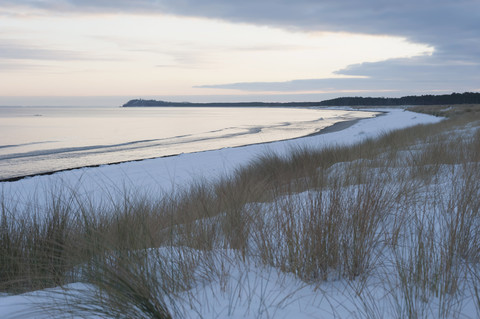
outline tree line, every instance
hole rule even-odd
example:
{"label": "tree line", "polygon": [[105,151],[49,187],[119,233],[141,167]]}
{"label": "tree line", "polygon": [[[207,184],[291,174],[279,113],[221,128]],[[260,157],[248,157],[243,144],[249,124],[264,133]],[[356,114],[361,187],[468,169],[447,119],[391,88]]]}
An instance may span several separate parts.
{"label": "tree line", "polygon": [[446,95],[432,95],[408,96],[397,98],[375,97],[343,97],[317,102],[229,102],[223,103],[219,102],[209,103],[175,102],[156,100],[151,100],[137,99],[131,100],[123,105],[123,107],[196,107],[200,106],[207,107],[272,107],[289,107],[298,106],[302,107],[323,106],[390,106],[413,105],[437,105],[460,104],[480,104],[480,93],[468,92],[463,93],[454,93]]}
{"label": "tree line", "polygon": [[390,106],[413,105],[437,105],[460,104],[480,104],[480,93],[466,92],[464,93],[454,93],[447,95],[432,95],[408,96],[397,98],[373,97],[344,97],[327,100],[320,102],[320,106]]}

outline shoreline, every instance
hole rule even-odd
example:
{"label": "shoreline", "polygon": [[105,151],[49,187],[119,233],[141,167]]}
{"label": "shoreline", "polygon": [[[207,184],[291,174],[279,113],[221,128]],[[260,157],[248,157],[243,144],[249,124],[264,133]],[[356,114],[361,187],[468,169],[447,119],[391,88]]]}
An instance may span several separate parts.
{"label": "shoreline", "polygon": [[[361,118],[357,119],[349,120],[337,122],[318,131],[313,133],[302,136],[286,139],[267,142],[255,143],[241,145],[216,149],[184,153],[171,154],[171,155],[158,156],[140,159],[123,161],[101,164],[95,164],[70,168],[38,173],[0,179],[0,183],[11,183],[30,178],[41,176],[46,176],[53,175],[58,173],[89,168],[96,168],[104,166],[110,166],[128,163],[142,162],[143,161],[163,158],[176,157],[185,154],[193,154],[216,151],[227,148],[233,149],[256,145],[268,144],[286,141],[290,141],[325,134],[338,132],[347,129],[360,121],[371,118]],[[375,118],[383,115],[387,112],[378,111],[374,111],[379,113],[372,118]]]}
{"label": "shoreline", "polygon": [[91,169],[78,168],[26,177],[9,182],[0,182],[0,188],[2,195],[20,202],[28,202],[30,197],[42,199],[42,204],[47,205],[47,200],[54,192],[68,196],[70,192],[74,192],[76,200],[80,201],[101,203],[105,201],[121,200],[126,192],[136,192],[144,194],[174,194],[202,181],[215,181],[229,176],[240,168],[269,154],[288,157],[294,151],[301,149],[311,149],[320,150],[325,147],[338,146],[346,146],[358,143],[370,138],[375,138],[387,132],[420,124],[436,123],[443,119],[429,115],[401,110],[381,109],[370,109],[378,113],[377,116],[355,121],[346,121],[321,129],[312,136],[267,143],[219,149],[194,153],[183,153],[179,155],[144,160],[124,162],[118,165],[99,165]]}

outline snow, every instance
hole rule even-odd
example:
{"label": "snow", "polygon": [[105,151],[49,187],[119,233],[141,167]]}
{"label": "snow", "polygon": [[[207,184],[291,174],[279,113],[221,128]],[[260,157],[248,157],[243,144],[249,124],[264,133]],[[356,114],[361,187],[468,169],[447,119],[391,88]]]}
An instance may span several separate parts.
{"label": "snow", "polygon": [[398,109],[373,109],[368,111],[386,112],[381,116],[362,120],[343,130],[335,132],[291,140],[260,144],[195,153],[183,154],[176,156],[159,158],[113,165],[105,165],[93,168],[85,168],[62,172],[51,175],[37,176],[14,182],[0,183],[0,190],[6,196],[17,199],[21,202],[29,201],[33,198],[40,200],[51,195],[47,193],[53,189],[67,191],[75,190],[76,196],[84,196],[92,201],[121,196],[128,190],[140,190],[144,193],[170,193],[176,190],[180,190],[197,181],[202,180],[212,181],[218,178],[232,173],[236,168],[267,153],[288,154],[292,149],[305,148],[319,148],[331,145],[347,145],[359,142],[365,139],[376,137],[383,133],[393,130],[421,124],[439,122],[441,118],[411,112]]}
{"label": "snow", "polygon": [[[436,117],[395,109],[374,110],[385,112],[384,115],[359,121],[344,130],[292,140],[211,151],[112,165],[66,171],[47,176],[39,176],[8,183],[2,183],[1,188],[3,195],[21,202],[33,198],[47,198],[52,187],[65,190],[75,190],[78,196],[100,201],[121,195],[126,191],[138,191],[142,193],[162,194],[180,190],[199,180],[211,181],[232,173],[238,167],[266,153],[286,154],[296,148],[319,148],[331,145],[342,145],[357,143],[365,139],[376,137],[389,131],[419,124],[435,123],[442,120]],[[319,286],[309,285],[290,274],[283,273],[276,268],[260,265],[251,260],[243,260],[230,251],[218,251],[224,257],[217,267],[230,274],[193,287],[182,299],[189,300],[180,310],[180,317],[193,318],[336,318],[395,317],[395,301],[386,297],[386,290],[397,284],[393,277],[389,287],[375,282],[376,276],[372,275],[365,282],[360,279],[351,281],[339,280]],[[5,318],[49,318],[49,313],[41,306],[53,300],[62,305],[61,288],[51,290],[39,291],[20,295],[0,296],[0,317]],[[473,301],[467,300],[462,303],[463,311],[473,318],[476,314]],[[66,286],[74,291],[84,289],[81,283]]]}

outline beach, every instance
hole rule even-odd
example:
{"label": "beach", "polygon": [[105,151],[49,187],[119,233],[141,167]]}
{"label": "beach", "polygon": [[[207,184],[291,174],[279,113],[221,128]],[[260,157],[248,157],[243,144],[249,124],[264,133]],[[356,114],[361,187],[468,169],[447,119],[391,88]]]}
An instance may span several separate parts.
{"label": "beach", "polygon": [[[20,243],[26,243],[26,268],[12,260],[12,265],[26,272],[17,277],[28,282],[24,294],[0,294],[0,312],[3,318],[46,318],[70,315],[74,318],[151,317],[141,304],[156,303],[155,313],[165,311],[175,318],[349,318],[353,317],[403,318],[413,311],[422,313],[424,318],[448,317],[452,314],[473,318],[477,310],[478,263],[466,264],[476,256],[480,234],[478,230],[478,147],[480,140],[479,121],[472,118],[448,119],[396,109],[375,109],[381,116],[338,124],[322,133],[295,139],[179,155],[111,165],[81,168],[1,183],[6,236],[15,248],[16,232],[21,232]],[[58,234],[61,245],[57,247],[68,264],[45,261],[52,267],[61,267],[60,282],[41,282],[38,289],[30,270],[37,269],[38,256],[27,253],[45,250],[47,256],[58,254],[50,242],[35,239]],[[44,269],[40,263],[40,274],[50,274],[53,268]],[[445,249],[453,249],[454,253],[446,256]],[[450,240],[459,244],[450,248]],[[99,297],[105,291],[107,300]],[[419,247],[426,251],[419,255]],[[465,242],[465,236],[474,236]]]}
{"label": "beach", "polygon": [[22,178],[79,168],[126,162],[256,144],[262,144],[275,141],[288,140],[315,134],[334,123],[375,116],[376,112],[361,112],[353,110],[326,109],[293,107],[286,108],[252,107],[137,107],[133,108],[81,107],[64,108],[52,107],[26,107],[22,108],[0,107],[0,134],[2,138],[0,145],[0,181],[14,181]]}
{"label": "beach", "polygon": [[334,145],[351,145],[362,141],[368,138],[374,138],[390,131],[420,124],[434,123],[442,120],[433,116],[405,111],[401,109],[372,109],[365,111],[384,112],[382,116],[355,121],[342,122],[327,128],[318,134],[301,138],[268,143],[220,149],[138,161],[134,161],[111,165],[103,165],[70,170],[48,175],[41,175],[27,178],[12,182],[1,182],[0,187],[4,196],[28,199],[34,196],[41,199],[46,197],[44,193],[52,189],[75,190],[78,196],[88,196],[90,200],[99,200],[116,196],[121,196],[127,190],[133,190],[146,193],[167,194],[188,188],[192,183],[201,180],[212,182],[233,173],[238,168],[263,155],[273,153],[287,156],[292,150],[306,148],[317,149]]}

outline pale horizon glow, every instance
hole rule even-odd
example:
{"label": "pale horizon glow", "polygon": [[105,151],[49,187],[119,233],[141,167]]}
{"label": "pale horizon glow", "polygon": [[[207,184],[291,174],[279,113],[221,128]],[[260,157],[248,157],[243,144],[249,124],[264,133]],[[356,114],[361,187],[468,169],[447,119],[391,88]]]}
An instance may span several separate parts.
{"label": "pale horizon glow", "polygon": [[[43,96],[172,96],[248,94],[242,91],[198,87],[205,85],[218,85],[242,82],[278,82],[302,79],[342,78],[335,71],[360,63],[384,61],[397,58],[407,58],[432,55],[435,49],[427,44],[413,43],[402,37],[357,34],[342,32],[317,32],[297,31],[243,23],[234,23],[204,18],[191,18],[160,14],[152,15],[115,14],[51,15],[32,14],[20,17],[4,14],[0,22],[0,38],[6,47],[12,47],[11,52],[0,53],[1,81],[0,97]],[[268,96],[271,92],[256,92]]]}

